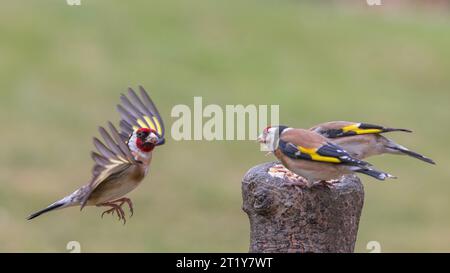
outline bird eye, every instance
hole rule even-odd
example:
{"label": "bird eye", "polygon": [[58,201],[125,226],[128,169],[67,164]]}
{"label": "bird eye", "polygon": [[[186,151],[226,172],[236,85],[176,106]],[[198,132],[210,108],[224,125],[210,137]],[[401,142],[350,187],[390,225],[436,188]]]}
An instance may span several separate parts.
{"label": "bird eye", "polygon": [[137,137],[142,139],[148,136],[149,134],[149,132],[143,131],[138,131],[136,135],[137,135]]}

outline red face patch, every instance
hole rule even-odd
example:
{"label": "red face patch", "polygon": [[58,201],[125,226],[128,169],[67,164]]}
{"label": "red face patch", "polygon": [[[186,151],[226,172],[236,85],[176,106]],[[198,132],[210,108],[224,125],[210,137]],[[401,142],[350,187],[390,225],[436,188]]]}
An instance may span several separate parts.
{"label": "red face patch", "polygon": [[141,151],[146,152],[150,152],[154,149],[155,145],[153,144],[148,142],[144,142],[142,139],[138,138],[136,140],[136,145]]}
{"label": "red face patch", "polygon": [[156,131],[152,129],[148,128],[139,128],[137,131],[137,133],[143,132],[146,133],[154,132],[155,133]]}
{"label": "red face patch", "polygon": [[143,152],[150,152],[154,149],[155,145],[153,143],[147,142],[146,143],[146,139],[150,133],[156,133],[156,131],[152,129],[148,128],[139,128],[136,132],[137,137],[136,140],[136,146]]}

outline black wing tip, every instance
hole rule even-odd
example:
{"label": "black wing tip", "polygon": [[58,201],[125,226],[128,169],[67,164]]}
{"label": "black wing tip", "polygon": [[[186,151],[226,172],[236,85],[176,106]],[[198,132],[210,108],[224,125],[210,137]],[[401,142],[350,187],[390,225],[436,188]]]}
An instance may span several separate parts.
{"label": "black wing tip", "polygon": [[[144,87],[144,86],[140,84],[139,83],[138,88],[141,93],[141,95],[145,94],[145,95],[149,96],[148,92],[147,91]],[[132,87],[128,87],[127,90],[130,93],[135,93],[133,94],[137,95],[137,93]],[[127,96],[122,93],[121,92],[121,96],[125,97]]]}
{"label": "black wing tip", "polygon": [[94,146],[95,145],[98,143],[101,143],[101,141],[96,137],[91,138],[93,139]]}
{"label": "black wing tip", "polygon": [[121,104],[117,104],[116,107],[116,108],[119,112],[119,113],[123,114],[123,113],[130,116],[131,118],[132,116],[126,108]]}
{"label": "black wing tip", "polygon": [[436,165],[436,162],[430,158],[416,152],[412,151],[408,149],[404,149],[399,147],[389,147],[395,150],[399,151],[404,154],[417,159],[433,165]]}
{"label": "black wing tip", "polygon": [[435,165],[437,165],[435,161],[430,158],[423,156],[420,158],[418,158],[418,159],[430,164]]}
{"label": "black wing tip", "polygon": [[94,159],[96,159],[94,158],[100,155],[96,152],[94,151],[91,151],[90,154],[91,158]]}
{"label": "black wing tip", "polygon": [[384,181],[387,179],[397,179],[397,177],[388,173],[384,172],[371,168],[364,167],[354,171],[364,174],[372,177],[380,181]]}
{"label": "black wing tip", "polygon": [[[127,96],[125,94],[121,93],[119,98],[122,103],[124,100],[128,100]],[[117,104],[120,105],[121,107],[121,104]]]}
{"label": "black wing tip", "polygon": [[128,90],[127,88],[129,94],[132,94],[133,96],[137,96],[137,94],[134,90],[133,88],[129,87],[128,86]]}
{"label": "black wing tip", "polygon": [[103,135],[105,132],[107,135],[107,130],[102,126],[98,126],[98,130],[101,135]]}
{"label": "black wing tip", "polygon": [[398,131],[412,133],[413,131],[409,129],[401,128],[394,128],[381,126],[368,123],[360,123],[359,128],[364,129],[377,129],[381,130],[381,133],[392,132]]}
{"label": "black wing tip", "polygon": [[387,132],[393,132],[397,131],[398,132],[402,132],[413,133],[413,131],[409,129],[401,128],[386,128],[382,131]]}
{"label": "black wing tip", "polygon": [[143,86],[144,85],[138,85],[138,87],[140,91],[140,92],[144,92],[145,93],[148,95],[148,92],[146,90]]}
{"label": "black wing tip", "polygon": [[[139,84],[138,87],[139,91],[140,91],[142,96],[144,96],[144,94],[148,96],[149,96],[147,91],[146,90],[143,86],[144,85]],[[132,87],[128,87],[127,89],[129,94],[131,93],[136,97],[140,99],[140,98],[137,93]],[[121,95],[123,95],[122,93]]]}

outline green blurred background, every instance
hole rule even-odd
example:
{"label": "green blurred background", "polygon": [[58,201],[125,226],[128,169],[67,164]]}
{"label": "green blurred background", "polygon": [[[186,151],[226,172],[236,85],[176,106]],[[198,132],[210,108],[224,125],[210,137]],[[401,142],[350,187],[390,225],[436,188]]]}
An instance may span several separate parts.
{"label": "green blurred background", "polygon": [[356,248],[357,252],[368,252],[365,245],[370,241],[379,241],[383,252],[450,251],[450,173],[448,152],[450,104],[450,19],[447,5],[435,7],[400,5],[370,7],[363,1],[311,1],[316,3],[293,1],[236,0],[218,1],[133,1],[81,0],[82,6],[68,6],[64,0],[36,0],[32,1],[3,1],[0,8],[0,119],[2,126],[0,140],[0,252],[66,252],[67,241],[79,241],[83,252],[219,252],[247,252],[249,242],[249,222],[241,207],[240,180],[250,167],[269,160],[254,141],[174,141],[169,138],[167,144],[156,151],[150,175],[140,187],[130,195],[135,205],[135,214],[124,226],[110,216],[100,219],[101,208],[88,208],[81,213],[75,208],[53,212],[29,222],[24,219],[31,212],[45,206],[87,182],[90,177],[92,136],[97,135],[97,126],[120,119],[115,109],[120,93],[130,86],[144,85],[157,103],[169,129],[174,119],[170,117],[171,108],[177,104],[193,105],[193,96],[203,96],[203,104],[280,104],[280,122],[297,127],[309,127],[317,123],[332,120],[351,120],[413,129],[415,134],[391,134],[393,138],[404,145],[435,159],[438,165],[432,166],[410,158],[387,156],[371,159],[379,168],[399,176],[398,180],[381,183],[363,176],[366,197]]}

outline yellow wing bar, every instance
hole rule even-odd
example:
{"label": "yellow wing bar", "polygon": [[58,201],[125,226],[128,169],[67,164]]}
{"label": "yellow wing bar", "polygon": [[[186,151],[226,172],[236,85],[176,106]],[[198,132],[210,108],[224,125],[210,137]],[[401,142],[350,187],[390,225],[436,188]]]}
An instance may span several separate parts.
{"label": "yellow wing bar", "polygon": [[371,129],[363,129],[359,128],[360,124],[351,124],[353,125],[349,125],[342,128],[342,131],[345,133],[349,132],[353,132],[359,135],[362,134],[372,134],[384,132],[383,131],[382,129],[369,128]]}
{"label": "yellow wing bar", "polygon": [[297,147],[301,153],[308,154],[311,158],[312,160],[317,161],[333,163],[339,163],[343,162],[339,159],[334,157],[326,156],[322,156],[317,153],[317,150],[319,149],[313,148],[306,148],[299,146],[297,146]]}
{"label": "yellow wing bar", "polygon": [[155,116],[151,117],[145,116],[143,117],[145,121],[145,122],[141,119],[137,119],[137,121],[136,121],[139,126],[133,126],[134,131],[135,130],[137,130],[140,128],[147,128],[151,129],[155,131],[159,134],[162,135],[162,128],[160,123],[158,119]]}

